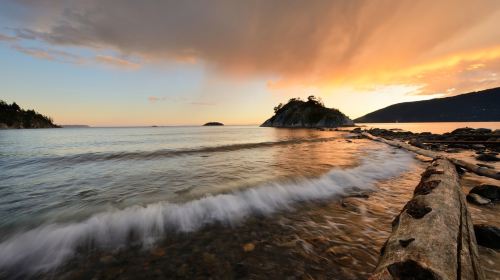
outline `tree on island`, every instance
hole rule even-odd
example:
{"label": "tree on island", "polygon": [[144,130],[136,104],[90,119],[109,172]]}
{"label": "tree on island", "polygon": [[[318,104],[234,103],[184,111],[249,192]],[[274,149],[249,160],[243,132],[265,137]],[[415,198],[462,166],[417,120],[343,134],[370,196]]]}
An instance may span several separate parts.
{"label": "tree on island", "polygon": [[282,127],[335,127],[347,125],[352,125],[352,121],[339,110],[332,108],[326,108],[321,98],[310,95],[305,102],[299,98],[292,98],[284,105],[281,103],[274,107],[274,111],[275,115],[262,124],[261,126]]}
{"label": "tree on island", "polygon": [[0,100],[0,128],[53,128],[58,126],[54,124],[52,119],[49,117],[41,114],[31,109],[29,110],[24,110],[16,103],[9,104],[2,100]]}

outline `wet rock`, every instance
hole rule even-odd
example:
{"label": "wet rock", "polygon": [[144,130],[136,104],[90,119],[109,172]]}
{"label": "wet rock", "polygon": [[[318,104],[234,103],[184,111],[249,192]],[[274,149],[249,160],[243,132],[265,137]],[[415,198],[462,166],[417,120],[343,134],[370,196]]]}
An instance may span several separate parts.
{"label": "wet rock", "polygon": [[237,264],[233,266],[233,272],[236,278],[242,278],[247,276],[248,275],[248,271],[244,264],[240,263],[237,263]]}
{"label": "wet rock", "polygon": [[415,157],[416,159],[421,161],[424,162],[431,162],[434,160],[430,157],[428,157],[421,155],[417,154]]}
{"label": "wet rock", "polygon": [[345,208],[350,211],[359,213],[360,211],[359,209],[356,201],[352,199],[346,198],[344,198],[343,200],[342,198],[341,205],[344,209]]}
{"label": "wet rock", "polygon": [[464,127],[466,128],[460,128],[456,129],[449,134],[470,134],[474,132],[475,130],[472,128]]}
{"label": "wet rock", "polygon": [[478,128],[477,130],[476,128],[474,132],[480,134],[488,134],[492,132],[492,130],[491,129],[483,128]]}
{"label": "wet rock", "polygon": [[165,255],[165,249],[163,248],[157,248],[152,251],[151,252],[152,255],[157,257],[161,257]]}
{"label": "wet rock", "polygon": [[187,264],[182,264],[179,269],[178,268],[176,272],[177,276],[181,277],[185,277],[187,274],[189,270],[189,268]]}
{"label": "wet rock", "polygon": [[495,154],[489,153],[484,153],[477,156],[476,159],[482,161],[493,162],[500,161],[500,157],[499,159]]}
{"label": "wet rock", "polygon": [[108,255],[100,257],[99,262],[106,265],[113,264],[117,262],[117,261],[114,257],[110,255]]}
{"label": "wet rock", "polygon": [[202,258],[203,256],[203,261],[207,263],[212,263],[216,262],[216,259],[215,255],[208,253],[204,252],[206,253],[203,253]]}
{"label": "wet rock", "polygon": [[425,149],[426,148],[424,144],[417,139],[411,139],[409,142],[409,144],[419,148]]}
{"label": "wet rock", "polygon": [[491,201],[491,200],[487,198],[485,198],[479,195],[474,193],[469,193],[466,198],[468,202],[473,203],[471,204],[482,205],[486,205],[492,202]]}
{"label": "wet rock", "polygon": [[354,129],[351,131],[354,133],[361,133],[361,128],[358,127]]}
{"label": "wet rock", "polygon": [[469,193],[470,194],[477,194],[483,197],[493,201],[499,201],[500,199],[500,187],[498,186],[486,184],[482,184],[473,188]]}
{"label": "wet rock", "polygon": [[252,243],[247,243],[242,246],[245,253],[246,252],[250,252],[254,250],[255,249],[255,245]]}
{"label": "wet rock", "polygon": [[485,247],[496,249],[500,249],[500,228],[493,226],[481,224],[477,224],[479,225],[474,225],[474,230],[477,241],[478,244]]}
{"label": "wet rock", "polygon": [[495,169],[495,167],[491,165],[479,163],[477,165],[481,167],[487,168],[490,169]]}
{"label": "wet rock", "polygon": [[476,150],[484,150],[486,148],[485,145],[479,144],[473,144],[471,147]]}

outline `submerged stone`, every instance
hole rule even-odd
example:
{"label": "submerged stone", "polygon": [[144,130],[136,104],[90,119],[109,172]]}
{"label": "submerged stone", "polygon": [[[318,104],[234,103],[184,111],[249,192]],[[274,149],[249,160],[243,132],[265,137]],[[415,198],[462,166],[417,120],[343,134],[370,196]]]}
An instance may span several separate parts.
{"label": "submerged stone", "polygon": [[500,199],[500,187],[498,186],[486,184],[482,184],[473,188],[469,193],[470,194],[477,194],[482,197],[494,201],[499,201]]}
{"label": "submerged stone", "polygon": [[468,202],[473,203],[471,204],[482,205],[486,205],[492,202],[491,201],[491,200],[487,198],[485,198],[479,195],[474,193],[469,193],[466,198]]}
{"label": "submerged stone", "polygon": [[482,224],[477,224],[479,225],[474,225],[474,230],[478,244],[485,247],[496,249],[500,249],[500,230],[498,227]]}

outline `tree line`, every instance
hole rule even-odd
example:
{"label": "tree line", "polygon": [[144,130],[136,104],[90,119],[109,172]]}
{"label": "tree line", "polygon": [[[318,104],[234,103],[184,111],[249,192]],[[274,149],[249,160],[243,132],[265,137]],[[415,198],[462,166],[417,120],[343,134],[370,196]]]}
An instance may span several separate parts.
{"label": "tree line", "polygon": [[10,104],[0,99],[0,124],[9,128],[30,128],[53,127],[57,127],[53,122],[53,120],[49,117],[41,114],[31,109],[27,110],[22,109],[18,104],[14,102]]}

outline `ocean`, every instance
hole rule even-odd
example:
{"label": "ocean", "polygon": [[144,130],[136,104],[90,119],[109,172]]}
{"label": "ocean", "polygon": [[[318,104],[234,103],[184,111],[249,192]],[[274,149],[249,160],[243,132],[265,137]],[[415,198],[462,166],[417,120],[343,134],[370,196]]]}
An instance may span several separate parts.
{"label": "ocean", "polygon": [[[355,139],[349,132],[296,129],[263,128],[251,126],[213,127],[72,128],[24,130],[0,130],[0,278],[92,279],[129,278],[243,278],[260,279],[292,277],[326,277],[332,279],[366,279],[377,263],[378,251],[390,232],[390,222],[410,197],[426,165],[416,160],[413,154],[365,139]],[[500,128],[500,123],[482,123],[481,127]],[[432,125],[413,125],[430,129]],[[408,125],[400,128],[411,130]]]}

